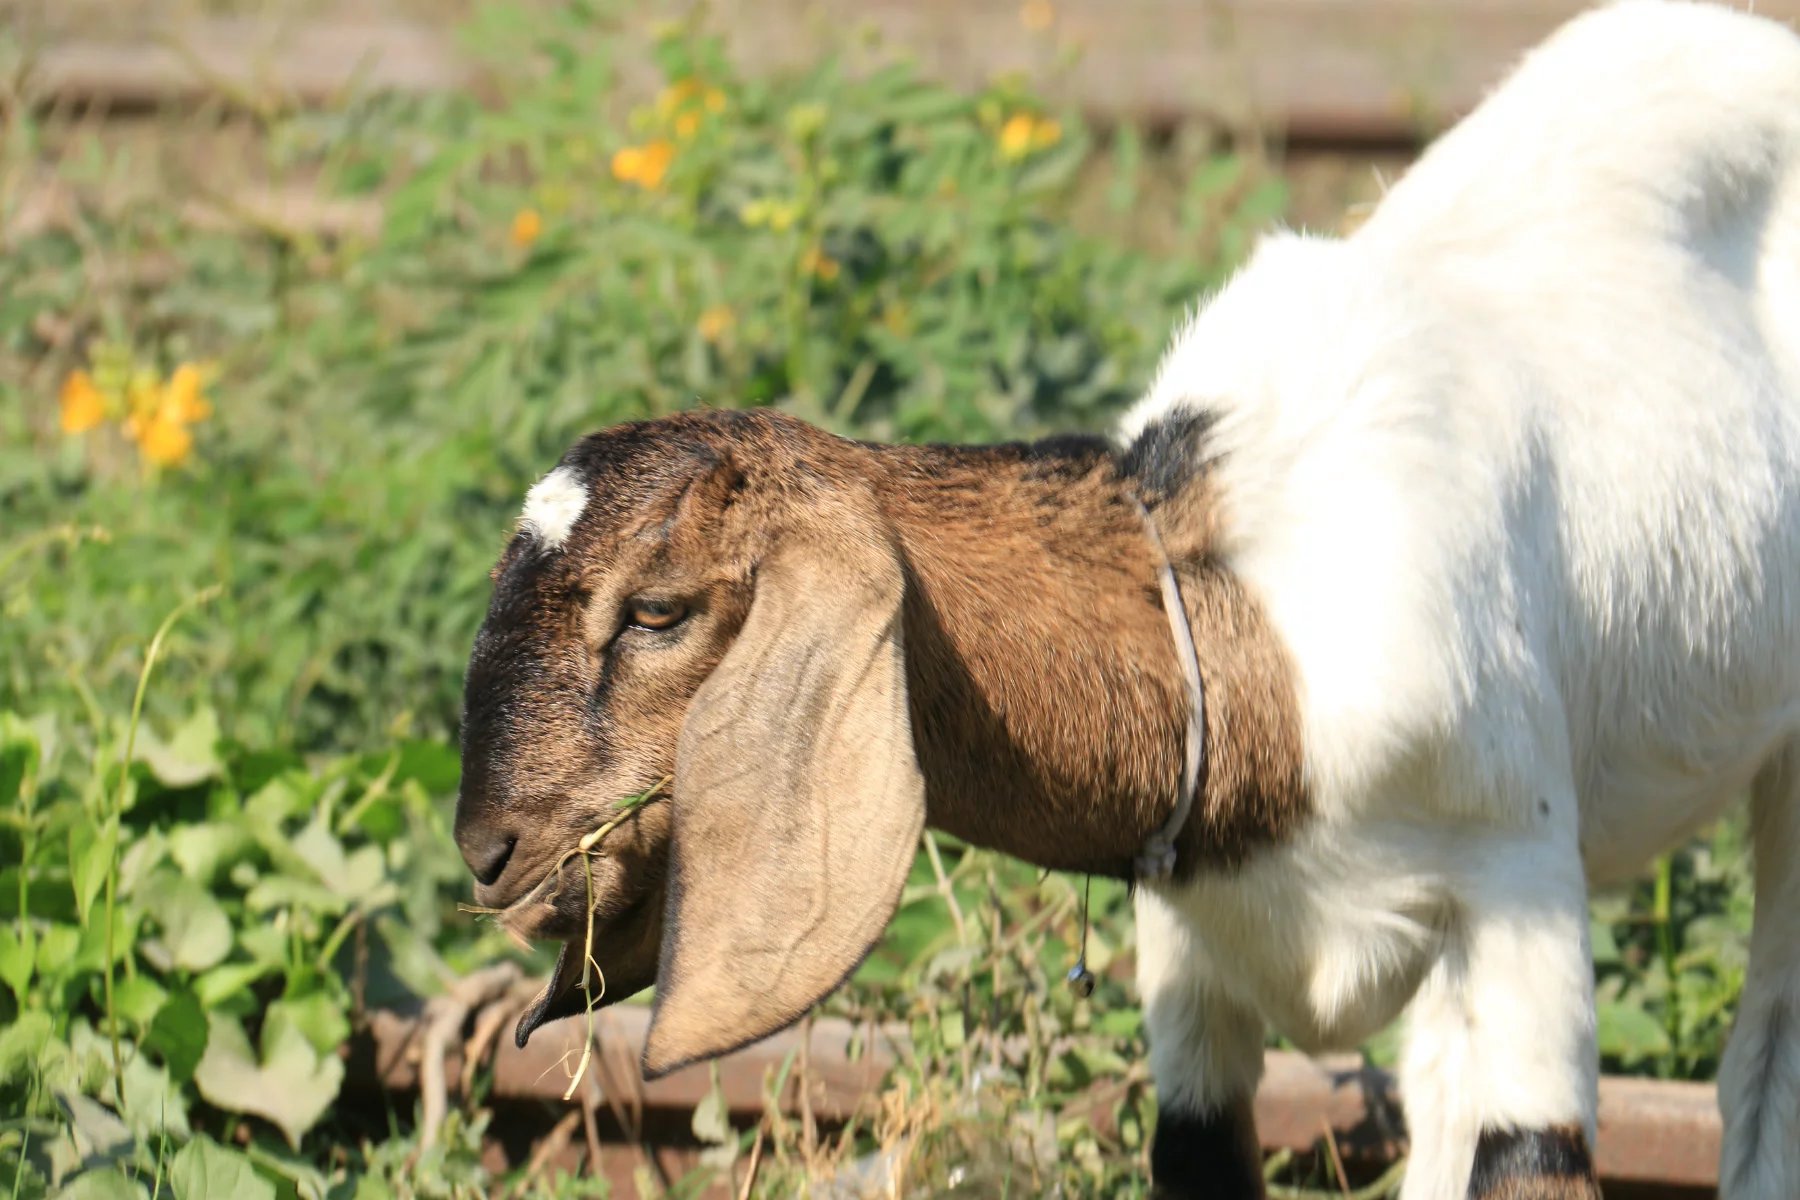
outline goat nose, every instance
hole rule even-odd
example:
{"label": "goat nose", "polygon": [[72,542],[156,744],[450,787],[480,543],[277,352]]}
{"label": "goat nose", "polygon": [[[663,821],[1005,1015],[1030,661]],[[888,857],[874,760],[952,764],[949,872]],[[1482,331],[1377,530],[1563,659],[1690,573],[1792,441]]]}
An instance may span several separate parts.
{"label": "goat nose", "polygon": [[513,835],[495,834],[479,842],[465,842],[461,848],[466,863],[480,885],[491,886],[498,880],[504,871],[517,844],[517,837]]}

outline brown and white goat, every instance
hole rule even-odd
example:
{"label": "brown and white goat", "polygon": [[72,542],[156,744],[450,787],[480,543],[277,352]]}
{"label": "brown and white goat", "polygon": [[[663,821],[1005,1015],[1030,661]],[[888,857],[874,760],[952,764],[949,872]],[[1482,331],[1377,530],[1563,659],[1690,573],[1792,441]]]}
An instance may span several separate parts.
{"label": "brown and white goat", "polygon": [[[1122,876],[1182,802],[1191,696],[1164,607],[1163,550],[1173,567],[1204,686],[1204,784],[1177,837],[1174,876],[1138,888],[1139,973],[1161,1110],[1151,1163],[1169,1197],[1257,1197],[1263,1192],[1250,1107],[1269,1023],[1308,1049],[1354,1045],[1405,1010],[1411,1027],[1401,1069],[1412,1138],[1407,1200],[1591,1200],[1596,1062],[1585,905],[1588,882],[1625,878],[1748,790],[1756,842],[1758,916],[1737,1024],[1722,1069],[1725,1200],[1795,1200],[1800,1188],[1800,39],[1773,24],[1706,6],[1632,2],[1579,18],[1429,154],[1346,241],[1277,237],[1180,334],[1119,448],[1080,439],[984,448],[886,447],[841,440],[774,412],[694,414],[611,429],[582,440],[532,492],[470,662],[458,839],[486,902],[527,932],[568,943],[553,982],[519,1032],[583,1006],[572,981],[591,952],[614,1000],[657,984],[644,1069],[656,1075],[792,1023],[852,971],[892,915],[923,823],[1044,866]],[[558,859],[632,795],[672,775],[671,801],[636,809],[595,863],[597,937],[585,946],[585,888],[543,886]]]}

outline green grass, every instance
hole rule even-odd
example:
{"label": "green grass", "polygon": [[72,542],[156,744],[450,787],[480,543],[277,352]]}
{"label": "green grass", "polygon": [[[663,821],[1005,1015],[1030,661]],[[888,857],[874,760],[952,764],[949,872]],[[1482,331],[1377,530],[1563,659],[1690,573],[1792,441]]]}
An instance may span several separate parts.
{"label": "green grass", "polygon": [[[1143,384],[1172,322],[1283,206],[1279,181],[1229,154],[1174,173],[1127,134],[1102,148],[1078,120],[1007,88],[953,94],[896,67],[858,74],[835,62],[780,80],[740,80],[708,40],[680,27],[654,42],[663,76],[699,86],[634,110],[615,91],[616,16],[577,2],[530,22],[488,9],[471,30],[504,86],[493,100],[358,98],[333,111],[170,115],[127,154],[102,129],[14,112],[0,159],[9,236],[0,271],[0,1161],[1,1196],[470,1196],[486,1194],[477,1106],[417,1166],[410,1100],[379,1138],[337,1113],[341,1044],[372,1007],[406,1002],[512,950],[494,929],[454,910],[469,884],[449,837],[460,670],[522,491],[579,433],[619,420],[704,405],[776,404],[834,429],[882,439],[988,439],[1105,425]],[[1076,941],[1076,882],[949,844],[920,858],[889,938],[833,1009],[907,1024],[917,1055],[897,1070],[881,1106],[823,1145],[772,1119],[762,1177],[768,1194],[881,1146],[903,1147],[922,1194],[1139,1195],[1152,1105],[1127,971],[1133,941],[1123,889],[1096,883],[1090,958],[1102,981],[1091,1002],[1060,986]],[[1711,1074],[1741,975],[1749,901],[1741,832],[1736,825],[1671,860],[1660,880],[1595,905],[1608,1067],[1686,1078]],[[194,221],[193,196],[227,189],[170,147],[201,135],[239,147],[258,178],[306,180],[326,196],[379,202],[380,233],[324,235],[266,220]],[[118,419],[135,394],[148,405],[184,363],[213,369],[185,463],[148,467]],[[59,430],[58,392],[81,369],[116,411],[87,433]],[[661,177],[617,178],[614,155],[665,140],[675,148]],[[69,197],[61,216],[20,231],[17,200],[52,182]],[[704,1105],[696,1117],[721,1162],[750,1152]],[[1129,237],[1154,178],[1161,253]],[[1023,155],[1008,156],[1002,131],[1022,115],[1041,133]],[[1101,1121],[1076,1102],[1109,1080]],[[539,1180],[538,1194],[575,1194],[576,1183]]]}

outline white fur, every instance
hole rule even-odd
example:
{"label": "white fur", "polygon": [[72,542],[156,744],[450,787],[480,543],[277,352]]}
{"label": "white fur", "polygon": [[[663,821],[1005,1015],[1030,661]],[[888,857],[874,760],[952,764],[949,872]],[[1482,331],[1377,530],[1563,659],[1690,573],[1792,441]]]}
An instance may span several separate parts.
{"label": "white fur", "polygon": [[1470,117],[1437,143],[1348,240],[1278,235],[1181,330],[1123,435],[1192,406],[1217,416],[1206,447],[1227,517],[1226,559],[1261,600],[1297,664],[1307,776],[1319,815],[1307,835],[1236,874],[1140,894],[1142,974],[1160,1088],[1179,1102],[1208,1105],[1253,1087],[1258,1064],[1218,1047],[1259,1013],[1305,1046],[1350,1045],[1412,1005],[1402,1074],[1415,1132],[1407,1200],[1462,1197],[1480,1129],[1594,1123],[1593,1015],[1585,933],[1585,883],[1622,879],[1683,839],[1758,779],[1759,915],[1744,1003],[1723,1072],[1725,1200],[1794,1200],[1800,1182],[1800,773],[1776,769],[1800,742],[1800,38],[1772,23],[1711,6],[1631,0],[1579,17],[1544,45]]}
{"label": "white fur", "polygon": [[548,473],[528,491],[521,518],[521,527],[530,532],[549,549],[558,549],[562,547],[587,504],[589,494],[579,476],[571,468],[559,466]]}

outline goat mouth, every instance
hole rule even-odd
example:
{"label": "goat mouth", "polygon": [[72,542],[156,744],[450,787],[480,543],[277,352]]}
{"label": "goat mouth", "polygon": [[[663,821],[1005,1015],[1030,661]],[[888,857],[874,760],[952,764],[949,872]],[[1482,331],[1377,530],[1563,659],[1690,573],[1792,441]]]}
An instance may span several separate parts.
{"label": "goat mouth", "polygon": [[545,1023],[563,1016],[573,1015],[585,1006],[582,1002],[571,1006],[564,1001],[573,999],[582,974],[583,958],[587,950],[585,934],[580,937],[564,942],[549,980],[521,1016],[515,1028],[515,1043],[520,1050],[526,1047],[532,1034]]}
{"label": "goat mouth", "polygon": [[[591,943],[585,923],[571,934],[566,934],[549,981],[522,1014],[515,1028],[515,1043],[522,1049],[536,1030],[551,1021],[579,1014],[591,1007],[609,1006],[653,984],[659,960],[663,892],[658,888],[603,922],[596,919]],[[584,963],[590,966],[590,989],[581,987]],[[568,924],[560,920],[555,924],[566,929]]]}

